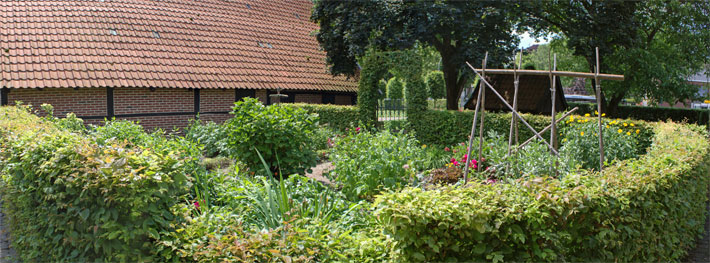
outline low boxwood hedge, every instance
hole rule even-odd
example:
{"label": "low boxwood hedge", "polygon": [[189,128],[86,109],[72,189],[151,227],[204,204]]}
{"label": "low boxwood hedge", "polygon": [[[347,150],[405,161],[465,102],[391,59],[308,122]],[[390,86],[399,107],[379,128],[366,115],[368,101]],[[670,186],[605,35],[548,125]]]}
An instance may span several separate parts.
{"label": "low boxwood hedge", "polygon": [[328,105],[320,104],[314,104],[297,103],[293,104],[281,104],[288,107],[296,107],[301,108],[310,113],[315,113],[319,115],[319,124],[326,125],[335,130],[339,131],[343,131],[347,128],[352,128],[357,126],[359,122],[359,117],[358,108],[354,106]]}
{"label": "low boxwood hedge", "polygon": [[592,173],[569,176],[562,179],[546,178],[522,179],[513,184],[487,184],[475,181],[466,187],[449,186],[427,191],[419,188],[409,188],[397,193],[388,193],[377,198],[375,214],[395,240],[403,261],[411,262],[436,261],[571,261],[626,262],[676,261],[682,259],[703,229],[709,181],[710,145],[701,127],[671,123],[654,124],[653,143],[647,154],[638,158],[617,163],[598,174]]}
{"label": "low boxwood hedge", "polygon": [[60,121],[49,118],[39,118],[22,107],[0,107],[0,191],[3,203],[3,211],[9,220],[13,246],[22,260],[26,262],[55,262],[59,261],[80,262],[140,262],[161,261],[154,244],[161,232],[169,230],[176,217],[168,209],[178,202],[184,201],[183,197],[189,189],[190,168],[195,159],[186,158],[179,149],[181,142],[166,142],[150,147],[131,145],[128,141],[98,142],[96,137],[86,131],[68,130],[57,125]]}

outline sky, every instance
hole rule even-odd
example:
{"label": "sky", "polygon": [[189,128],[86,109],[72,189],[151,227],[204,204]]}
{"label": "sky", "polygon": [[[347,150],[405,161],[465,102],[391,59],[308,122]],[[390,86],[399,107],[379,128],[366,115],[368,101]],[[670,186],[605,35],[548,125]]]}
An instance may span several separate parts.
{"label": "sky", "polygon": [[531,46],[535,44],[544,44],[549,42],[549,40],[541,39],[536,40],[536,39],[530,37],[530,35],[526,32],[519,36],[521,36],[521,41],[518,47],[519,48],[523,48],[523,49]]}

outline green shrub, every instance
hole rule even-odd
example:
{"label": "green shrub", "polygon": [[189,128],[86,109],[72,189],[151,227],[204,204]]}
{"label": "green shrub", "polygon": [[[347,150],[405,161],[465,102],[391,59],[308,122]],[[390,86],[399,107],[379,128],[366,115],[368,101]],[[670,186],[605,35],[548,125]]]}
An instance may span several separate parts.
{"label": "green shrub", "polygon": [[441,99],[446,97],[446,90],[444,76],[443,72],[439,71],[431,71],[426,77],[426,82],[427,88],[429,92],[428,94],[430,98],[437,99]]}
{"label": "green shrub", "polygon": [[[599,169],[599,151],[598,124],[594,118],[580,117],[571,116],[566,122],[569,125],[560,132],[564,133],[563,145],[560,149],[560,154],[567,156],[575,160],[585,169]],[[605,146],[605,162],[610,163],[617,160],[623,160],[637,157],[640,152],[639,149],[638,137],[642,135],[634,123],[629,123],[615,120],[603,119],[603,138]]]}
{"label": "green shrub", "polygon": [[261,154],[269,166],[272,172],[280,172],[287,175],[294,174],[302,174],[316,164],[317,160],[314,144],[311,140],[313,132],[317,129],[317,116],[308,113],[302,109],[277,105],[264,106],[256,98],[246,98],[242,101],[237,102],[231,113],[234,117],[225,122],[225,127],[228,140],[227,145],[227,155],[240,160],[252,169],[261,170],[262,163],[257,151]]}
{"label": "green shrub", "polygon": [[104,139],[75,133],[61,128],[54,123],[43,120],[18,107],[1,107],[0,112],[0,190],[3,200],[3,211],[11,222],[10,229],[13,235],[13,246],[24,262],[53,262],[57,261],[90,262],[98,261],[129,262],[159,261],[154,246],[161,232],[170,231],[170,224],[176,217],[168,210],[187,193],[189,176],[193,173],[195,158],[182,150],[184,142],[160,142],[167,146],[160,148],[138,147],[127,142],[118,142],[108,145]]}
{"label": "green shrub", "polygon": [[297,108],[301,108],[309,113],[318,115],[318,122],[320,125],[328,127],[330,129],[341,132],[358,126],[360,121],[359,119],[358,108],[353,106],[328,105],[312,104],[297,103],[295,104],[283,104],[281,106]]}
{"label": "green shrub", "polygon": [[396,77],[392,77],[387,83],[387,98],[392,99],[403,99],[404,97],[404,85],[401,80]]}
{"label": "green shrub", "polygon": [[[700,109],[675,108],[667,107],[653,107],[626,105],[619,105],[617,109],[616,115],[609,115],[613,118],[632,119],[651,121],[663,121],[672,120],[676,122],[684,122],[708,126],[708,117],[710,117],[710,113],[708,110]],[[568,103],[569,107],[579,107],[577,113],[581,115],[586,114],[593,114],[596,110],[596,104],[588,103]]]}
{"label": "green shrub", "polygon": [[228,151],[227,145],[228,141],[225,139],[227,136],[227,130],[221,125],[214,122],[210,121],[204,123],[198,119],[192,121],[186,130],[185,138],[191,141],[204,146],[204,155],[208,157],[214,157],[219,155]]}
{"label": "green shrub", "polygon": [[112,143],[120,143],[124,141],[129,142],[129,145],[140,145],[144,146],[148,144],[152,137],[146,133],[142,126],[134,122],[126,120],[116,120],[115,119],[106,122],[103,126],[94,126],[92,132],[96,139],[96,142],[101,145],[106,145]]}
{"label": "green shrub", "polygon": [[410,183],[414,178],[414,172],[422,166],[421,159],[422,146],[412,137],[401,133],[397,134],[386,131],[375,133],[363,131],[356,131],[337,141],[330,157],[335,167],[331,179],[342,187],[343,194],[350,200],[370,199],[376,194],[385,190],[396,190]]}
{"label": "green shrub", "polygon": [[490,184],[474,181],[467,187],[444,187],[428,191],[417,188],[409,188],[397,193],[388,193],[377,197],[375,216],[383,219],[384,227],[397,243],[395,249],[402,253],[401,261],[411,262],[432,261],[612,261],[624,262],[679,261],[694,244],[695,240],[703,230],[706,215],[705,204],[708,194],[710,163],[710,146],[705,133],[699,133],[697,128],[669,123],[656,125],[652,145],[647,154],[635,159],[619,162],[605,169],[602,174],[590,173],[566,176],[560,180],[548,178],[529,178],[513,183],[500,183]]}

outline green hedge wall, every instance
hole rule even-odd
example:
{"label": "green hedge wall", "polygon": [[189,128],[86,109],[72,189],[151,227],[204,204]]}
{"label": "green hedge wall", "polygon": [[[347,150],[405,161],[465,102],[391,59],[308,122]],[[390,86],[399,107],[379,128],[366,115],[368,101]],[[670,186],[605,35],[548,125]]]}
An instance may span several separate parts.
{"label": "green hedge wall", "polygon": [[382,220],[385,228],[395,240],[404,262],[442,261],[533,261],[662,262],[681,260],[703,230],[709,182],[710,146],[706,136],[699,127],[669,123],[655,125],[652,145],[647,155],[618,163],[604,170],[604,174],[582,174],[561,179],[537,178],[512,183],[486,184],[475,180],[470,187],[449,186],[427,191],[419,188],[409,188],[397,193],[388,193],[377,198],[375,215]]}
{"label": "green hedge wall", "polygon": [[319,123],[322,125],[326,125],[335,130],[343,131],[347,128],[352,128],[358,126],[359,122],[359,117],[358,108],[354,106],[327,105],[321,104],[313,104],[298,103],[294,104],[280,104],[284,106],[301,108],[310,113],[315,113],[319,115]]}
{"label": "green hedge wall", "polygon": [[[613,118],[634,119],[649,121],[663,121],[672,120],[678,122],[686,121],[690,123],[701,125],[708,125],[709,110],[695,109],[674,108],[666,107],[649,107],[639,106],[619,105],[616,115],[612,116]],[[568,103],[570,108],[579,107],[578,114],[593,114],[596,110],[596,104],[586,103]]]}
{"label": "green hedge wall", "polygon": [[170,223],[177,218],[168,209],[183,199],[188,190],[190,167],[197,159],[186,159],[178,148],[184,143],[162,144],[167,147],[135,147],[123,141],[104,146],[86,132],[66,130],[60,127],[51,119],[38,117],[19,107],[0,107],[0,191],[3,201],[3,211],[9,219],[13,245],[21,259],[26,262],[138,262],[161,261],[154,242],[159,238],[159,233],[171,229]]}
{"label": "green hedge wall", "polygon": [[[466,141],[471,131],[471,126],[474,115],[474,111],[450,111],[428,110],[417,115],[417,118],[408,118],[409,123],[408,128],[416,133],[415,135],[419,141],[425,144],[446,145],[452,145]],[[493,131],[499,134],[508,137],[510,128],[511,113],[505,113],[485,112],[484,134]],[[521,114],[522,117],[534,128],[538,131],[542,130],[551,123],[551,118],[545,115]],[[522,122],[519,122],[518,128],[519,132],[519,142],[521,143],[534,135]],[[647,126],[647,122],[634,120],[625,120],[626,122],[635,124],[642,128]],[[549,132],[542,133],[542,137],[549,140],[550,136]],[[562,121],[557,124],[560,129],[566,125],[565,121]],[[642,146],[650,144],[650,140],[642,142]],[[576,118],[580,115],[574,115]],[[558,117],[563,114],[558,114]]]}

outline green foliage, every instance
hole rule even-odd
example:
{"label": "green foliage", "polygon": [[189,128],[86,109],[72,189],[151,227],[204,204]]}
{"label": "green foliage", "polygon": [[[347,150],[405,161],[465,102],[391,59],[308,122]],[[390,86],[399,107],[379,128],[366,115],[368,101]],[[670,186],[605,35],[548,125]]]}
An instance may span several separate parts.
{"label": "green foliage", "polygon": [[[589,72],[589,66],[584,57],[575,55],[574,50],[568,47],[568,42],[566,38],[558,36],[552,39],[550,43],[539,45],[536,50],[533,51],[522,56],[522,63],[524,67],[531,66],[538,70],[551,70],[553,56],[557,54],[557,70],[561,71],[584,72]],[[573,84],[576,78],[566,77],[561,77],[562,86],[567,87]],[[586,80],[585,85],[591,90],[590,82]]]}
{"label": "green foliage", "polygon": [[356,127],[359,123],[358,107],[351,106],[331,105],[297,103],[293,104],[289,103],[280,105],[286,107],[300,108],[309,113],[318,115],[318,123],[332,130],[341,132]]}
{"label": "green foliage", "polygon": [[98,144],[103,145],[125,141],[129,142],[129,145],[141,145],[145,146],[152,139],[138,123],[126,120],[114,120],[108,121],[102,126],[94,126],[92,132],[95,137]]}
{"label": "green foliage", "polygon": [[427,102],[427,94],[426,85],[420,77],[416,76],[409,79],[407,86],[406,91],[407,116],[413,118],[418,118],[418,114],[419,114],[427,110],[428,105]]}
{"label": "green foliage", "polygon": [[392,77],[387,83],[387,98],[392,99],[403,99],[404,97],[404,84],[401,80],[396,77]]}
{"label": "green foliage", "polygon": [[133,144],[131,140],[108,142],[108,137],[117,138],[126,133],[113,133],[113,128],[126,123],[119,123],[88,136],[66,130],[52,122],[45,121],[18,107],[1,107],[0,112],[0,174],[2,178],[0,185],[3,201],[3,212],[8,216],[13,237],[13,245],[24,262],[66,261],[81,262],[107,261],[116,262],[141,262],[160,261],[155,252],[154,242],[159,239],[159,232],[171,230],[170,223],[177,217],[168,210],[188,192],[189,177],[193,174],[197,158],[193,157],[194,151],[184,151],[190,146],[183,141],[164,140],[159,142],[165,147],[143,147]]}
{"label": "green foliage", "polygon": [[386,231],[396,240],[396,250],[401,252],[403,262],[441,261],[617,261],[621,262],[676,261],[681,260],[703,230],[706,215],[705,204],[708,195],[710,159],[710,145],[700,128],[669,123],[656,125],[653,143],[647,154],[636,159],[619,162],[606,169],[603,174],[589,173],[568,176],[561,179],[543,178],[525,178],[515,182],[490,184],[474,180],[468,187],[448,186],[427,191],[419,188],[407,188],[400,192],[380,195],[375,202],[375,216],[381,219]]}
{"label": "green foliage", "polygon": [[245,98],[244,100],[236,103],[231,113],[234,117],[225,122],[226,135],[228,139],[227,146],[227,155],[241,161],[252,169],[260,169],[261,163],[257,150],[263,156],[272,172],[281,172],[287,175],[294,174],[302,174],[316,164],[317,157],[312,140],[312,133],[317,129],[317,116],[308,113],[302,109],[277,105],[264,106],[257,99]]}
{"label": "green foliage", "polygon": [[504,63],[516,48],[518,39],[513,33],[514,23],[519,20],[515,11],[519,9],[519,3],[499,1],[349,1],[321,0],[316,2],[310,19],[320,26],[316,37],[326,53],[326,60],[333,74],[354,75],[357,67],[356,60],[364,55],[370,47],[380,50],[408,50],[418,46],[433,47],[441,56],[441,70],[445,72],[449,106],[455,106],[461,90],[473,73],[465,65],[465,61],[482,61],[486,51],[490,52],[488,58],[488,67],[495,67]]}
{"label": "green foliage", "polygon": [[[560,149],[560,153],[577,161],[584,169],[599,169],[599,153],[598,124],[595,118],[577,117],[572,116],[566,121],[569,125],[560,132],[564,133],[563,145]],[[636,128],[635,124],[615,120],[603,119],[602,124],[603,138],[605,146],[605,162],[611,163],[617,160],[623,160],[637,157],[644,149],[639,146],[638,138],[647,134],[641,134],[641,129]]]}
{"label": "green foliage", "polygon": [[[708,118],[710,114],[709,110],[697,109],[676,108],[664,107],[651,107],[624,105],[620,105],[614,115],[610,115],[609,117],[627,119],[635,119],[655,122],[656,121],[664,121],[671,120],[677,122],[686,122],[701,125],[708,125]],[[596,105],[588,103],[568,103],[570,107],[579,107],[579,110],[575,113],[584,114],[593,114],[596,110]]]}
{"label": "green foliage", "polygon": [[[358,109],[359,119],[366,127],[374,127],[377,120],[377,102],[379,97],[381,97],[377,90],[378,84],[383,77],[387,70],[383,64],[383,58],[373,50],[371,48],[363,57],[361,61],[362,68],[358,85]],[[331,70],[335,70],[333,67]]]}
{"label": "green foliage", "polygon": [[224,140],[227,136],[226,130],[223,126],[211,121],[203,122],[198,119],[194,119],[186,129],[185,138],[193,142],[200,144],[204,146],[204,154],[208,157],[213,157],[217,156],[221,153],[225,153],[228,151],[227,146],[227,140]]}
{"label": "green foliage", "polygon": [[360,131],[351,133],[345,137],[336,141],[336,145],[332,152],[330,157],[335,167],[330,179],[338,183],[343,194],[350,200],[370,199],[375,195],[385,190],[395,190],[411,183],[414,178],[414,173],[421,165],[421,147],[414,137],[400,133],[396,134],[386,131],[375,133]]}
{"label": "green foliage", "polygon": [[439,71],[431,71],[426,77],[426,83],[428,91],[428,95],[430,98],[437,99],[445,98],[446,96],[445,84],[443,72]]}

